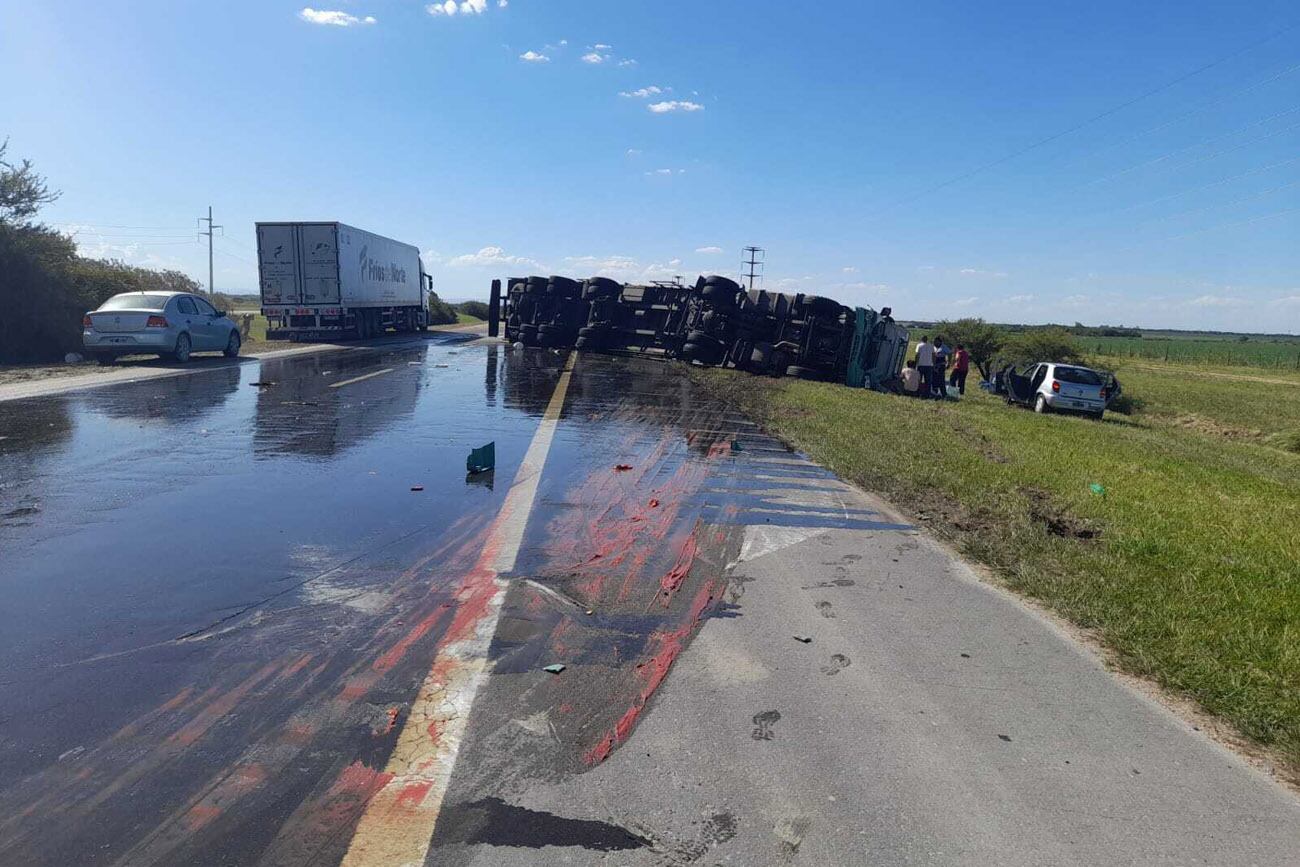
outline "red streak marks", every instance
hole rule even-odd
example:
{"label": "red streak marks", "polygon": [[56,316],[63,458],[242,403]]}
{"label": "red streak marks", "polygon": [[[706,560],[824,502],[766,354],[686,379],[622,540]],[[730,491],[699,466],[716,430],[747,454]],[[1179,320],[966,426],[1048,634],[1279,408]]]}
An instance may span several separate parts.
{"label": "red streak marks", "polygon": [[387,717],[387,723],[381,734],[385,736],[391,733],[396,726],[397,721],[400,715],[400,707],[393,706],[389,708],[386,713]]}
{"label": "red streak marks", "polygon": [[193,693],[193,687],[186,687],[158,708],[159,712],[169,712],[183,706]]}
{"label": "red streak marks", "polygon": [[413,627],[391,648],[376,659],[372,665],[372,669],[381,674],[386,673],[396,665],[416,642],[429,632],[436,623],[445,609],[441,607],[423,618]]}
{"label": "red streak marks", "polygon": [[584,754],[584,760],[589,766],[603,762],[617,745],[623,743],[629,737],[648,701],[667,676],[671,667],[714,599],[714,582],[708,581],[700,590],[693,601],[687,621],[680,627],[674,630],[655,632],[650,638],[649,646],[655,649],[647,659],[638,666],[638,674],[643,680],[642,686],[634,700],[632,705],[594,747]]}
{"label": "red streak marks", "polygon": [[187,811],[184,817],[186,828],[189,832],[195,832],[209,824],[221,815],[221,809],[207,804],[196,804]]}
{"label": "red streak marks", "polygon": [[397,796],[394,806],[398,808],[418,808],[433,785],[431,780],[406,785]]}
{"label": "red streak marks", "polygon": [[658,508],[660,505],[660,501],[655,498],[651,498],[648,502],[649,508]]}
{"label": "red streak marks", "polygon": [[688,537],[680,550],[676,561],[673,567],[660,581],[660,587],[663,597],[663,602],[666,607],[672,594],[678,590],[689,573],[694,561],[697,551],[696,533],[692,532]]}
{"label": "red streak marks", "polygon": [[296,661],[285,668],[282,674],[283,677],[291,677],[301,672],[310,663],[313,658],[313,654],[305,654]]}
{"label": "red streak marks", "polygon": [[247,694],[276,671],[278,664],[273,663],[265,666],[240,684],[215,700],[197,713],[193,720],[170,736],[168,741],[185,746],[192,745],[201,737],[220,719],[230,713]]}
{"label": "red streak marks", "polygon": [[306,745],[314,737],[316,730],[314,726],[304,721],[295,721],[288,724],[281,739],[285,744],[296,746]]}

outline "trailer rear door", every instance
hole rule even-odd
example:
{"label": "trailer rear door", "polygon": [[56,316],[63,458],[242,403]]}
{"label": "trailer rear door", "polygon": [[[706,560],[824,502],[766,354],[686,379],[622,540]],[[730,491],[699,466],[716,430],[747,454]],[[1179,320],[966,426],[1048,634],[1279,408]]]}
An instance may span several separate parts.
{"label": "trailer rear door", "polygon": [[305,224],[300,227],[303,295],[303,303],[311,305],[340,303],[340,294],[337,228],[336,224]]}
{"label": "trailer rear door", "polygon": [[257,226],[260,281],[263,304],[271,305],[300,303],[301,297],[298,278],[298,245],[293,224],[260,224]]}

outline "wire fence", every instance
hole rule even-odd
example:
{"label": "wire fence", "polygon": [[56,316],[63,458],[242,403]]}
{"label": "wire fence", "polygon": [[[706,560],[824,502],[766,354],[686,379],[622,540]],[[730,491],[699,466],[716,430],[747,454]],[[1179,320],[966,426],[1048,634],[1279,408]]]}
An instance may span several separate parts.
{"label": "wire fence", "polygon": [[1244,341],[1229,339],[1202,340],[1192,339],[1166,339],[1123,337],[1084,338],[1083,342],[1098,355],[1158,360],[1190,364],[1251,367],[1300,370],[1300,340],[1267,340],[1255,339]]}

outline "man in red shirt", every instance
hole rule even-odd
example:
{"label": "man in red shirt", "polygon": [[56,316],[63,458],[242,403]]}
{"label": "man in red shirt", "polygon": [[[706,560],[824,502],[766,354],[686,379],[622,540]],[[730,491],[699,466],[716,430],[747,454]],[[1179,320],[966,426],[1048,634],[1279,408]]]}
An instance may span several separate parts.
{"label": "man in red shirt", "polygon": [[959,394],[964,395],[966,381],[970,363],[969,354],[963,346],[959,344],[953,357],[954,361],[949,384],[958,388]]}

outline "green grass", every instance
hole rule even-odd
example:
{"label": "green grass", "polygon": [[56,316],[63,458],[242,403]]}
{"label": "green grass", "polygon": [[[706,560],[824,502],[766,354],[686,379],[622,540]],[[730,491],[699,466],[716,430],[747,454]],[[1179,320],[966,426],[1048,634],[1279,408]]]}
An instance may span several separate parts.
{"label": "green grass", "polygon": [[485,320],[472,316],[458,310],[457,313],[457,324],[462,325],[475,325],[484,322]]}
{"label": "green grass", "polygon": [[[1296,421],[1295,399],[1285,422],[1269,420],[1280,402],[1269,385],[1235,382],[1230,396],[1216,379],[1122,372],[1126,386],[1150,407],[1133,418],[1109,415],[1105,423],[1064,416],[1039,416],[978,392],[959,403],[939,404],[814,383],[759,379],[727,370],[699,373],[766,424],[767,428],[843,476],[880,493],[999,576],[1010,588],[1039,600],[1109,644],[1123,667],[1186,694],[1254,739],[1279,750],[1295,772],[1300,762],[1300,456],[1255,439],[1241,439],[1172,422],[1181,412],[1222,420],[1242,416],[1262,429],[1277,430]],[[1102,497],[1089,490],[1093,482],[1105,487]]]}
{"label": "green grass", "polygon": [[1228,337],[1164,337],[1147,336],[1143,337],[1082,337],[1078,340],[1087,352],[1103,355],[1130,358],[1139,358],[1195,364],[1239,365],[1275,369],[1300,370],[1300,338],[1256,337],[1243,341]]}

